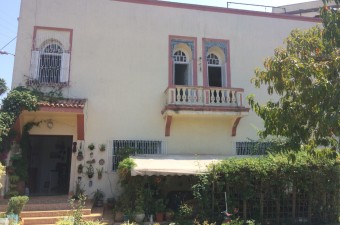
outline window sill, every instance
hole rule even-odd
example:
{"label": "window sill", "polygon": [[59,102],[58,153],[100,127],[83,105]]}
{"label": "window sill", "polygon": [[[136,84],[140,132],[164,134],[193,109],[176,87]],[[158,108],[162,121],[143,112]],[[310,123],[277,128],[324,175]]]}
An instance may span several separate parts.
{"label": "window sill", "polygon": [[37,87],[41,86],[46,87],[65,87],[69,86],[69,83],[67,82],[51,83],[41,82],[37,80],[32,79],[28,79],[26,83],[27,86],[33,86]]}

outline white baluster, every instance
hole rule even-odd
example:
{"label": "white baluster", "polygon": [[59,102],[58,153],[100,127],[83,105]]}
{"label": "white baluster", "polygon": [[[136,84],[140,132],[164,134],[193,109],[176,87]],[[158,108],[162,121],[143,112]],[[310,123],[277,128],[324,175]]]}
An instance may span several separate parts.
{"label": "white baluster", "polygon": [[187,96],[188,94],[188,89],[186,88],[181,89],[183,90],[182,98],[183,102],[187,102],[188,98]]}
{"label": "white baluster", "polygon": [[228,106],[230,103],[230,90],[227,90],[226,102]]}
{"label": "white baluster", "polygon": [[235,97],[236,91],[232,91],[232,104],[236,104],[236,98]]}
{"label": "white baluster", "polygon": [[192,95],[192,101],[191,102],[196,104],[197,102],[197,89],[193,89],[192,91],[191,89]]}
{"label": "white baluster", "polygon": [[222,93],[221,100],[221,104],[224,105],[226,104],[226,95],[227,91],[226,90],[222,90],[221,93]]}
{"label": "white baluster", "polygon": [[192,94],[193,90],[190,88],[188,88],[187,92],[187,96],[188,102],[189,104],[193,102],[193,92]]}

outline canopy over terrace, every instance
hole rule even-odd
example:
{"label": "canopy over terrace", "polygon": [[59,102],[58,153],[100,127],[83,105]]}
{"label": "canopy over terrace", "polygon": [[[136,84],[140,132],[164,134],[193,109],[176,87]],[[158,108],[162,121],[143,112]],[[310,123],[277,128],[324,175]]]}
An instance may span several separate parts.
{"label": "canopy over terrace", "polygon": [[231,156],[221,155],[139,155],[131,157],[137,165],[132,169],[131,174],[133,176],[175,176],[194,175],[201,174],[207,171],[207,166],[213,163],[217,163],[227,158],[231,158]]}

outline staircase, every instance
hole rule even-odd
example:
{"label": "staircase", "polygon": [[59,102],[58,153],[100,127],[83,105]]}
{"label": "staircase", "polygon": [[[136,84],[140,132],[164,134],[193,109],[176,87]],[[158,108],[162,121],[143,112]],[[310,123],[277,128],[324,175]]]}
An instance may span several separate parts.
{"label": "staircase", "polygon": [[[22,225],[51,225],[55,224],[58,220],[62,219],[71,215],[71,210],[70,206],[68,202],[68,196],[44,196],[40,197],[30,197],[29,201],[24,208],[21,214]],[[89,200],[87,200],[84,208],[82,211],[84,220],[102,220],[104,211],[104,207],[98,208],[92,208],[92,202]],[[5,212],[7,207],[6,200],[0,200],[0,211]]]}

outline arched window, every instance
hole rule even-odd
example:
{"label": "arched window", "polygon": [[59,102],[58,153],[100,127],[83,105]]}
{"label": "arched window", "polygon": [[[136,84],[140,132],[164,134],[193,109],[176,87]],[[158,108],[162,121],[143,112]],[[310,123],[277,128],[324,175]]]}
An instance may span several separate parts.
{"label": "arched window", "polygon": [[38,77],[39,82],[44,83],[58,83],[60,82],[60,78],[62,66],[62,58],[63,50],[62,48],[59,44],[53,43],[45,46],[42,50],[41,55],[40,53],[39,68],[39,79]]}
{"label": "arched window", "polygon": [[216,87],[222,87],[224,82],[223,80],[224,78],[222,68],[221,61],[218,56],[213,53],[209,53],[207,57],[208,71],[208,78],[209,86]]}
{"label": "arched window", "polygon": [[63,85],[67,85],[69,78],[69,73],[70,53],[64,49],[62,45],[59,41],[55,40],[48,40],[43,43],[40,47],[32,51],[31,63],[30,74],[30,80],[36,82],[43,84],[52,84],[59,83]]}
{"label": "arched window", "polygon": [[191,81],[190,80],[191,74],[190,69],[191,71],[190,66],[189,59],[185,52],[181,51],[183,50],[178,50],[173,54],[174,70],[174,84],[177,85],[189,85]]}

